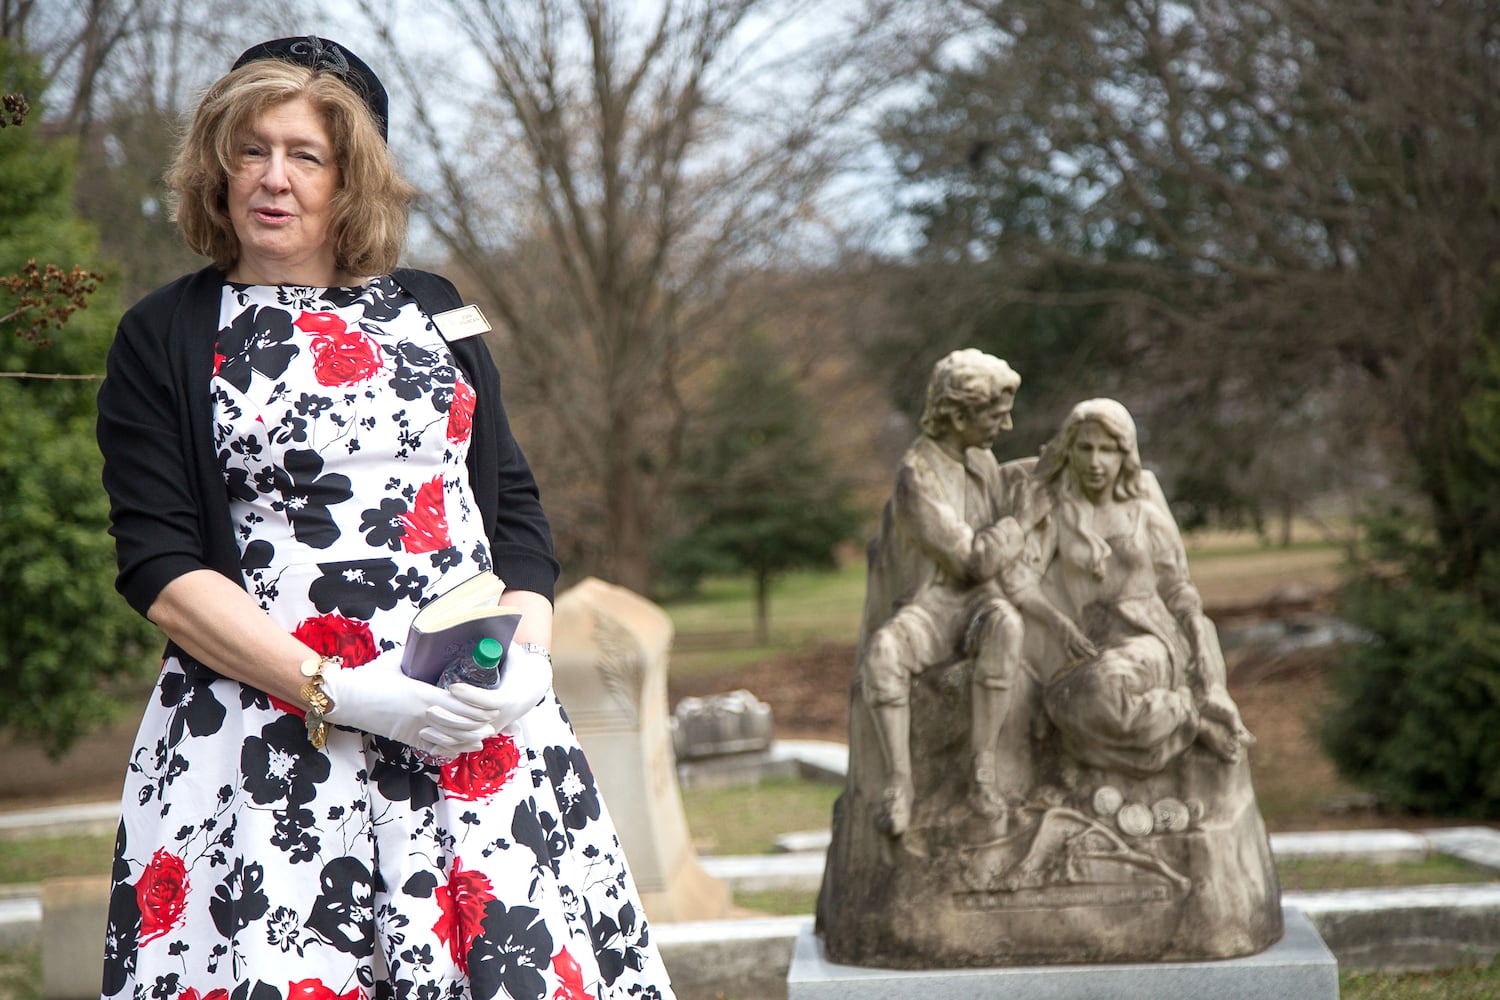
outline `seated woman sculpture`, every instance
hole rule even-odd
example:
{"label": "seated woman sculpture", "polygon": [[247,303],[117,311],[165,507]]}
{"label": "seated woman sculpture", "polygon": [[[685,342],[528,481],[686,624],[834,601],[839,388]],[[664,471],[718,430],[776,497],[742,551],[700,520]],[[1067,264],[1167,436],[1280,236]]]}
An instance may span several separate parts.
{"label": "seated woman sculpture", "polygon": [[1075,406],[1039,458],[1032,481],[1051,511],[1029,537],[1023,556],[1006,571],[1006,590],[1019,605],[1048,626],[1057,641],[1042,668],[1043,703],[1065,751],[1084,764],[1141,778],[1160,771],[1196,740],[1226,761],[1237,761],[1252,739],[1225,687],[1225,667],[1216,632],[1189,577],[1183,542],[1153,474],[1142,469],[1134,421],[1124,406],[1111,399],[1090,399]]}

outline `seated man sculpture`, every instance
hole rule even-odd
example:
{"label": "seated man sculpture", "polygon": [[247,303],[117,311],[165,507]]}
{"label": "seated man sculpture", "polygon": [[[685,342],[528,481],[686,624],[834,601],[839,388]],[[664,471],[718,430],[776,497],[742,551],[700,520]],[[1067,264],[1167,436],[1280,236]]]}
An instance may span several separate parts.
{"label": "seated man sculpture", "polygon": [[1021,657],[1022,623],[1016,608],[1004,597],[995,578],[1001,564],[1018,556],[1023,532],[1013,517],[1000,516],[1004,490],[992,446],[999,432],[1012,427],[1011,412],[1020,377],[1002,360],[974,349],[955,351],[937,363],[928,383],[920,436],[901,459],[877,550],[885,560],[881,580],[867,595],[867,619],[890,613],[863,641],[857,668],[889,770],[878,825],[891,836],[902,835],[910,822],[913,793],[909,736],[912,676],[965,655],[972,658],[972,808],[1003,831],[1007,807],[997,785],[994,739],[1009,708],[1011,677]]}

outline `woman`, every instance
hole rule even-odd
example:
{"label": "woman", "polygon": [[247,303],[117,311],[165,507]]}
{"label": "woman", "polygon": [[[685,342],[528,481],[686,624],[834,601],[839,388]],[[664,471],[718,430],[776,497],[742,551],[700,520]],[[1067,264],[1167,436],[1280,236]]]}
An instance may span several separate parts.
{"label": "woman", "polygon": [[[397,269],[411,189],[395,172],[385,145],[387,94],[364,62],[329,40],[299,37],[255,45],[204,96],[169,174],[187,243],[215,263],[150,294],[122,318],[99,399],[99,432],[124,596],[168,635],[166,658],[129,765],[115,859],[104,975],[104,996],[299,998],[671,996],[614,831],[550,684],[551,599],[558,569],[534,480],[505,420],[495,368],[480,338],[445,340],[446,312],[462,304],[451,284],[433,274]],[[498,689],[440,688],[408,678],[398,668],[407,627],[416,608],[476,573],[492,571],[507,583],[503,601],[525,612]]]}
{"label": "woman", "polygon": [[1051,512],[1029,539],[1026,554],[1007,582],[1024,608],[1051,626],[1061,647],[1058,669],[1045,679],[1044,703],[1066,749],[1083,763],[1140,778],[1158,772],[1196,740],[1227,761],[1235,761],[1251,738],[1225,688],[1225,669],[1215,630],[1188,575],[1184,546],[1153,476],[1142,470],[1134,422],[1125,407],[1111,399],[1091,399],[1075,406],[1039,459],[1034,474]]}

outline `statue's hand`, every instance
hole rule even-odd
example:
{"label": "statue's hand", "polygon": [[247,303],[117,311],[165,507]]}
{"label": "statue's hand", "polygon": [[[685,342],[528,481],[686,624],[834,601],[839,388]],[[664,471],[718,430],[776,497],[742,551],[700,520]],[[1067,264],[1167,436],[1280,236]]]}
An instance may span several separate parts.
{"label": "statue's hand", "polygon": [[1024,534],[1014,518],[1006,517],[976,533],[968,569],[972,578],[979,581],[993,579],[1005,565],[1015,560],[1021,553],[1024,543]]}
{"label": "statue's hand", "polygon": [[1097,647],[1072,620],[1060,614],[1056,623],[1059,629],[1063,646],[1070,666],[1083,662],[1098,655]]}
{"label": "statue's hand", "polygon": [[1224,726],[1238,743],[1243,746],[1250,746],[1256,742],[1255,738],[1243,723],[1236,704],[1223,686],[1215,684],[1208,689],[1199,701],[1199,710],[1203,717]]}

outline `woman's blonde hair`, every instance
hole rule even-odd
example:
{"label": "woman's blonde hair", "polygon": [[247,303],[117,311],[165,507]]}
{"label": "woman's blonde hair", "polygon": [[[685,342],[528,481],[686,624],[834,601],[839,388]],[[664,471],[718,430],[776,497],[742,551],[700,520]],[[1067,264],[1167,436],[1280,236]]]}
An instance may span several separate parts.
{"label": "woman's blonde hair", "polygon": [[262,114],[289,101],[305,97],[319,115],[330,136],[341,182],[332,202],[328,236],[337,268],[353,276],[385,274],[395,267],[405,241],[408,205],[415,190],[396,170],[386,144],[364,100],[335,75],[276,59],[259,59],[233,70],[211,86],[201,102],[165,177],[174,197],[174,217],[189,247],[228,271],[240,257],[240,243],[227,208],[228,180],[238,167],[242,140]]}

